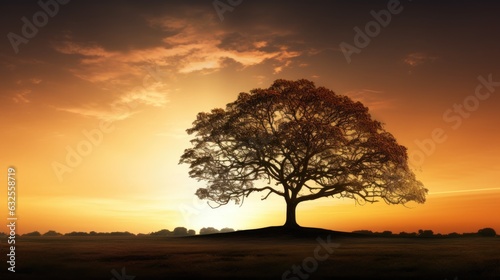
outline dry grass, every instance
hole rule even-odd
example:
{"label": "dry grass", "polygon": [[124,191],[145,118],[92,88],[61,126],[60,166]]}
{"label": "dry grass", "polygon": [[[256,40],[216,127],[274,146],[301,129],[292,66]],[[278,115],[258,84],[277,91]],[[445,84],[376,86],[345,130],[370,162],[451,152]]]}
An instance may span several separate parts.
{"label": "dry grass", "polygon": [[[14,276],[4,268],[0,273],[2,279],[112,279],[111,269],[116,269],[119,273],[124,266],[128,275],[136,276],[135,280],[150,279],[282,279],[282,274],[294,265],[300,265],[305,258],[314,256],[314,249],[319,245],[314,238],[249,238],[242,236],[235,238],[189,238],[141,237],[68,237],[22,237],[18,240],[16,272]],[[368,238],[338,237],[331,240],[340,245],[327,260],[318,262],[318,268],[310,274],[308,279],[446,279],[500,279],[500,238],[415,239],[395,238]],[[294,275],[289,275],[287,279],[302,279]]]}

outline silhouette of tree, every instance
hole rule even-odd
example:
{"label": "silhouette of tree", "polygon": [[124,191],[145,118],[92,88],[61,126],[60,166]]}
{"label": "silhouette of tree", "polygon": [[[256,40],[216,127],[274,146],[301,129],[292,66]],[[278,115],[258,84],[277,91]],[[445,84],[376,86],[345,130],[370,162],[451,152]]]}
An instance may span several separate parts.
{"label": "silhouette of tree", "polygon": [[366,235],[373,235],[374,233],[370,230],[354,230],[356,231],[351,231],[354,233]]}
{"label": "silhouette of tree", "polygon": [[464,237],[477,237],[478,235],[478,233],[476,232],[465,232],[461,235]]}
{"label": "silhouette of tree", "polygon": [[[253,89],[248,93],[240,93],[236,101],[226,105],[226,109],[213,109],[210,113],[200,112],[187,133],[196,135],[191,141],[193,147],[185,150],[179,163],[190,164],[189,177],[207,181],[208,185],[195,191],[198,197],[216,203],[216,208],[232,201],[239,205],[252,192],[265,192],[264,200],[271,194],[282,196],[286,203],[286,227],[296,227],[296,208],[299,203],[324,197],[344,197],[354,199],[357,203],[376,202],[379,197],[389,204],[402,204],[412,201],[424,204],[427,191],[408,166],[406,148],[398,144],[392,134],[385,131],[381,123],[372,119],[366,107],[345,96],[338,95],[323,87],[316,87],[313,82],[306,80],[276,80],[268,89]],[[257,179],[268,183],[261,187],[254,186]]]}
{"label": "silhouette of tree", "polygon": [[69,233],[63,234],[66,236],[87,236],[90,234],[86,232],[78,232],[74,231]]}
{"label": "silhouette of tree", "polygon": [[44,236],[62,236],[62,234],[53,230],[51,230],[47,231],[47,232],[42,235]]}
{"label": "silhouette of tree", "polygon": [[496,231],[492,228],[485,228],[478,230],[478,235],[485,237],[495,237],[496,235]]}
{"label": "silhouette of tree", "polygon": [[392,231],[384,231],[379,235],[384,236],[388,236],[389,237],[393,235]]}
{"label": "silhouette of tree", "polygon": [[98,233],[99,235],[110,236],[134,236],[136,235],[127,231],[123,232],[118,232],[102,233]]}
{"label": "silhouette of tree", "polygon": [[150,235],[155,236],[171,236],[173,233],[167,229],[162,229],[162,230],[155,232],[150,233]]}
{"label": "silhouette of tree", "polygon": [[232,232],[236,231],[232,228],[230,228],[224,227],[226,228],[222,228],[220,231],[221,233],[228,232]]}
{"label": "silhouette of tree", "polygon": [[41,236],[40,232],[36,231],[28,233],[21,235],[23,236],[27,236],[36,237]]}
{"label": "silhouette of tree", "polygon": [[399,235],[401,237],[415,237],[418,235],[414,232],[409,233],[405,232],[400,232]]}
{"label": "silhouette of tree", "polygon": [[176,227],[173,232],[173,235],[176,236],[186,236],[188,235],[188,231],[187,228],[183,227]]}
{"label": "silhouette of tree", "polygon": [[418,236],[421,237],[433,237],[434,234],[432,230],[422,230],[421,228],[418,232]]}
{"label": "silhouette of tree", "polygon": [[219,230],[216,229],[212,227],[205,227],[201,229],[200,230],[200,235],[208,234],[219,233]]}

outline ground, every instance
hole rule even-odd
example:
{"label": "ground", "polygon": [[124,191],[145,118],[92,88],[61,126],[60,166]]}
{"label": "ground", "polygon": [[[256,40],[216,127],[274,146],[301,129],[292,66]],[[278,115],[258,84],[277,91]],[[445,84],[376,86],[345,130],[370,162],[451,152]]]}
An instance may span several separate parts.
{"label": "ground", "polygon": [[[16,273],[8,272],[5,262],[0,273],[1,279],[113,279],[117,280],[166,279],[392,279],[500,279],[500,238],[469,237],[432,239],[412,238],[360,237],[356,235],[322,230],[311,230],[300,233],[290,233],[278,228],[269,228],[260,230],[191,237],[67,237],[19,237],[16,249]],[[3,241],[0,259],[4,260],[6,247]]]}

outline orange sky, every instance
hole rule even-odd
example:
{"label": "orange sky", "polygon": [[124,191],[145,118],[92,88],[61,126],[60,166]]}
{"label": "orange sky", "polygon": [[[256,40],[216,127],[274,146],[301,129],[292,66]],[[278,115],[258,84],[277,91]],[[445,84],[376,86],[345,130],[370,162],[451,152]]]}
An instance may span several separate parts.
{"label": "orange sky", "polygon": [[[2,134],[0,174],[5,178],[8,166],[17,168],[18,233],[55,231],[125,231],[145,233],[182,226],[198,230],[202,227],[245,229],[283,224],[285,219],[285,202],[276,196],[260,202],[260,194],[255,194],[241,206],[228,205],[213,210],[193,195],[204,183],[188,178],[188,167],[177,164],[190,139],[185,132],[199,112],[222,106],[236,99],[239,92],[269,86],[275,79],[307,79],[364,103],[409,152],[416,175],[430,191],[425,204],[404,206],[379,203],[360,206],[349,200],[323,199],[298,205],[298,221],[301,225],[347,231],[363,229],[397,232],[431,228],[435,232],[474,232],[481,228],[492,227],[499,231],[500,167],[500,128],[499,41],[492,36],[500,31],[494,8],[478,4],[431,5],[425,1],[418,3],[401,2],[402,12],[392,15],[391,22],[348,62],[340,47],[342,42],[354,45],[355,26],[363,27],[374,19],[369,11],[386,9],[386,2],[355,4],[346,1],[336,3],[291,3],[285,6],[266,2],[246,1],[223,14],[223,22],[210,2],[151,1],[147,4],[109,1],[105,4],[72,3],[61,5],[59,11],[26,42],[14,47],[5,35],[0,46],[0,127]],[[22,34],[24,15],[28,18],[41,9],[36,2],[20,4],[2,4],[1,34]],[[0,207],[6,210],[7,198],[4,190],[0,195]]]}

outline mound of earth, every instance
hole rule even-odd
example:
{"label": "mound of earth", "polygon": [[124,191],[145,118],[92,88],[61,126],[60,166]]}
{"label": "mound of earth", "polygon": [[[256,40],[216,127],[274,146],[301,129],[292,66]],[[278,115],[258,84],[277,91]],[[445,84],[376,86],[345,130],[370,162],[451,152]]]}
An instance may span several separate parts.
{"label": "mound of earth", "polygon": [[294,239],[300,239],[305,238],[310,239],[314,239],[318,237],[325,237],[330,235],[332,237],[362,237],[365,235],[354,233],[336,231],[318,228],[301,227],[295,228],[280,226],[273,226],[271,227],[260,228],[256,229],[240,230],[232,232],[219,233],[200,235],[185,237],[188,238],[198,238],[217,239],[221,238],[226,239],[226,238],[259,239],[265,238]]}

